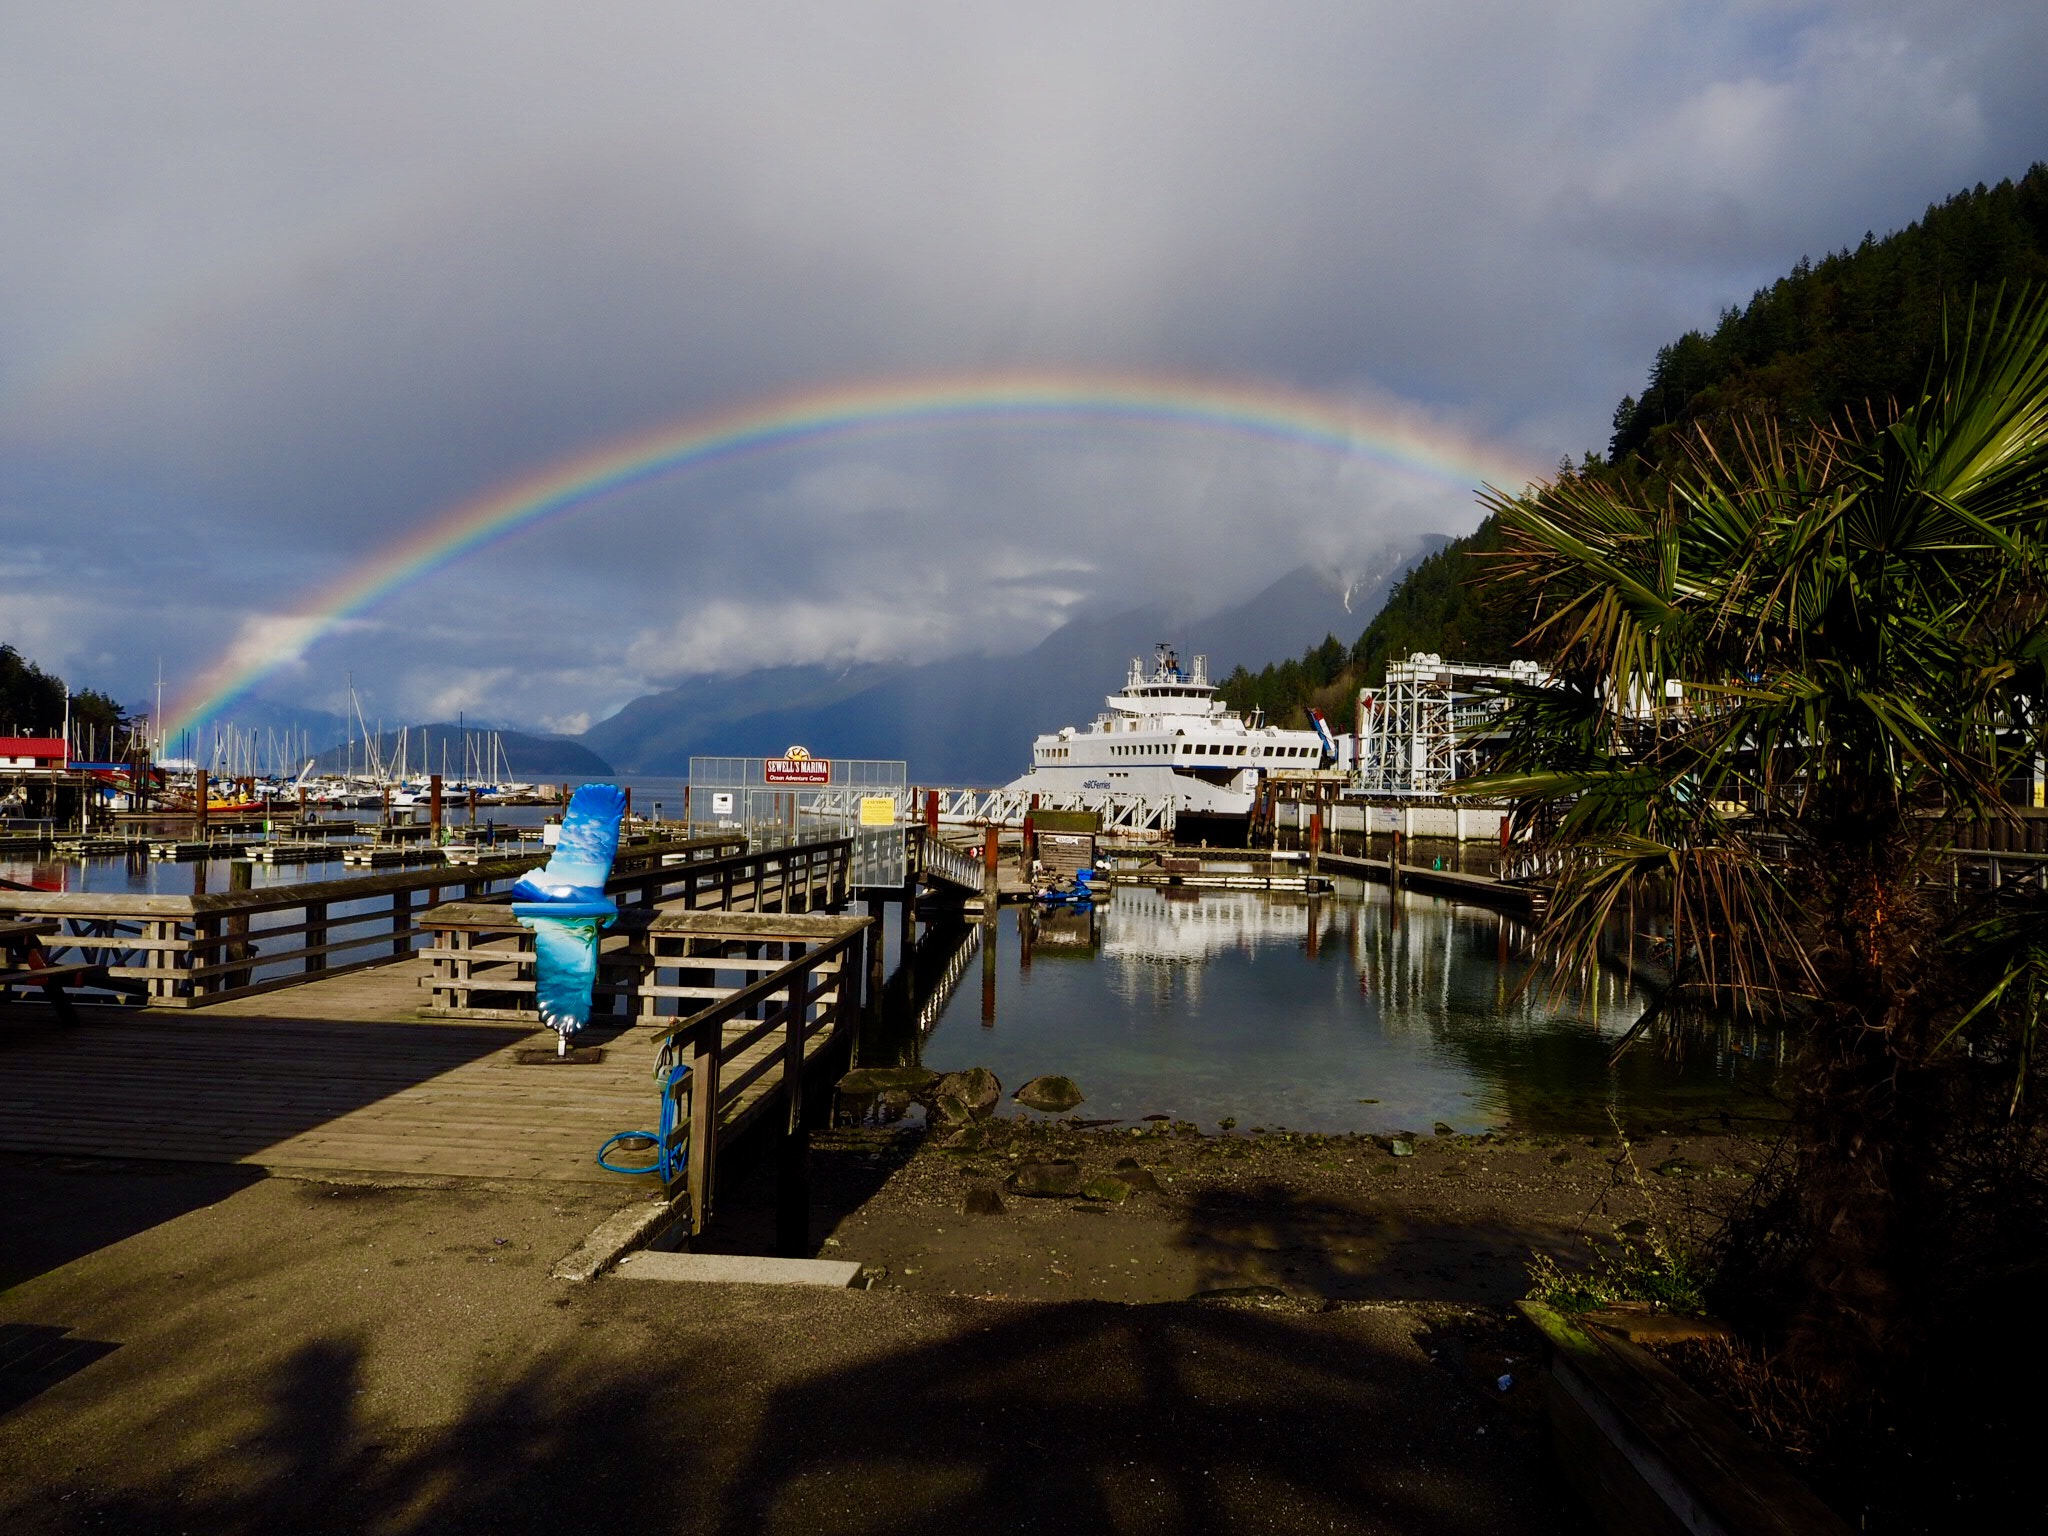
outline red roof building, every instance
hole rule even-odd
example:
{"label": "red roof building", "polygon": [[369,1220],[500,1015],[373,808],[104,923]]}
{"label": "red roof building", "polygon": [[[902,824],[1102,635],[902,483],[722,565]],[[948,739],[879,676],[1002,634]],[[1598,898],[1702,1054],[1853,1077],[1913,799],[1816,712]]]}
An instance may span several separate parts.
{"label": "red roof building", "polygon": [[0,771],[29,769],[60,772],[66,768],[68,755],[63,738],[0,737]]}

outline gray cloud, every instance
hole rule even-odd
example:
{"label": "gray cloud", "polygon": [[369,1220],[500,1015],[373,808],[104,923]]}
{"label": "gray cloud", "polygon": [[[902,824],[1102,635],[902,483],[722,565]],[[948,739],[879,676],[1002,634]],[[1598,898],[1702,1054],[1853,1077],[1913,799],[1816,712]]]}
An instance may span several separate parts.
{"label": "gray cloud", "polygon": [[[606,5],[43,5],[0,2],[10,46],[0,56],[0,522],[0,625],[49,662],[138,695],[156,667],[190,674],[238,639],[289,651],[302,594],[462,500],[604,441],[782,392],[869,379],[1030,367],[1225,376],[1335,392],[1374,390],[1545,463],[1603,441],[1613,400],[1638,386],[1652,350],[1796,260],[1905,222],[1956,187],[2023,171],[2048,123],[2030,68],[2048,52],[2048,19],[2035,4],[1591,2],[1560,16],[1522,3],[1227,5]],[[270,690],[329,703],[345,667],[374,679],[388,715],[462,708],[536,722],[600,714],[642,688],[704,667],[1022,646],[1080,606],[1179,592],[1226,603],[1306,558],[1340,568],[1386,537],[1471,523],[1464,490],[1247,439],[1072,423],[1019,432],[951,430],[833,444],[674,478],[521,537],[400,592],[278,673]]]}

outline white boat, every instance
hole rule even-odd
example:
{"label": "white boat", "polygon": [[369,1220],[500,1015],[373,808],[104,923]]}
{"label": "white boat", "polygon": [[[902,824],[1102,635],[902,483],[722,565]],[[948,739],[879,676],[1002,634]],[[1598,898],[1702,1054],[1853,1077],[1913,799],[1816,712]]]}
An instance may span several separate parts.
{"label": "white boat", "polygon": [[1339,745],[1323,730],[1284,729],[1264,724],[1255,711],[1248,719],[1217,700],[1207,676],[1206,657],[1197,655],[1184,671],[1173,649],[1161,644],[1149,674],[1134,657],[1122,690],[1106,697],[1107,709],[1085,728],[1069,726],[1034,739],[1032,767],[1006,787],[1013,791],[1067,796],[1124,795],[1160,800],[1174,796],[1182,813],[1247,816],[1260,780],[1271,775],[1310,773],[1338,765]]}

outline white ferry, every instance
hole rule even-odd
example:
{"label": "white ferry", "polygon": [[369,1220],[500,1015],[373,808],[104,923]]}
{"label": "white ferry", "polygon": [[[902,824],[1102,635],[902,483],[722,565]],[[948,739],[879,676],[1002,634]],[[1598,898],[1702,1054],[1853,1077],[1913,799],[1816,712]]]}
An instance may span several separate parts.
{"label": "white ferry", "polygon": [[1085,729],[1069,726],[1034,739],[1032,768],[1006,788],[1019,792],[1067,795],[1114,793],[1160,799],[1176,796],[1180,811],[1199,815],[1246,816],[1258,784],[1265,775],[1312,772],[1338,765],[1339,746],[1317,716],[1317,730],[1287,730],[1264,724],[1256,710],[1248,719],[1219,702],[1207,676],[1206,657],[1197,655],[1185,671],[1171,646],[1160,645],[1149,675],[1134,657],[1122,691],[1106,697],[1107,710]]}

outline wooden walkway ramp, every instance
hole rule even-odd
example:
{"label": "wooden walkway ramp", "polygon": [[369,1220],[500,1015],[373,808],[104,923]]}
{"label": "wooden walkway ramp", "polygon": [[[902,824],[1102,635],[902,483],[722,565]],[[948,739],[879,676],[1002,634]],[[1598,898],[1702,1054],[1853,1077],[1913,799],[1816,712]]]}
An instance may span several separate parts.
{"label": "wooden walkway ramp", "polygon": [[518,1066],[521,1048],[553,1049],[554,1035],[514,1024],[428,1019],[418,1013],[427,963],[416,959],[172,1018],[153,1010],[93,1018],[75,1029],[52,1028],[47,1013],[18,1007],[0,1028],[0,1149],[113,1157],[236,1163],[273,1169],[629,1183],[595,1166],[594,1153],[607,1135],[651,1121],[656,1105],[649,1029],[626,1030],[607,1042],[604,1061],[587,1067]]}
{"label": "wooden walkway ramp", "polygon": [[[696,1157],[708,1178],[689,1191],[698,1224],[708,1218],[709,1172],[718,1145],[754,1119],[788,1106],[783,1069],[844,1045],[851,1033],[867,920],[816,915],[678,913],[660,922],[664,964],[682,966],[690,999],[669,1016],[594,1022],[576,1041],[602,1047],[602,1061],[569,1066],[554,1062],[555,1034],[520,1022],[427,1015],[429,962],[424,956],[184,1012],[93,1009],[77,1028],[57,1026],[47,1008],[29,1003],[0,1010],[0,1150],[241,1164],[276,1170],[602,1183],[658,1195],[658,1178],[619,1176],[596,1166],[596,1151],[614,1131],[657,1129],[660,1100],[655,1071],[660,1036],[672,1035],[709,1087]],[[723,997],[709,1006],[681,1013],[690,1002]]]}

